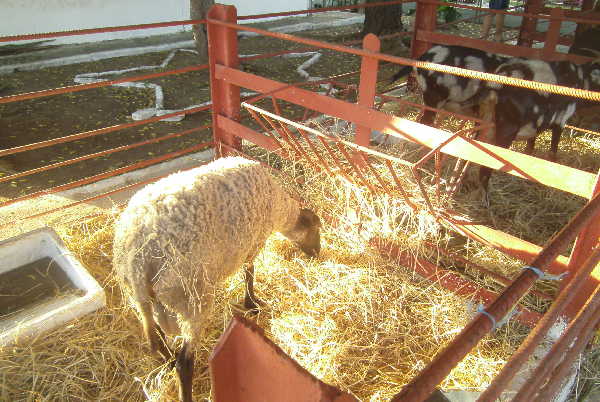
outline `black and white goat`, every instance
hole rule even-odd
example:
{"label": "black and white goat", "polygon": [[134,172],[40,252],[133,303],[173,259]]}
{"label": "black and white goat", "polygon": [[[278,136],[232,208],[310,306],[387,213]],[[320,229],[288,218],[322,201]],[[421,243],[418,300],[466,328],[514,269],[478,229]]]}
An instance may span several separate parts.
{"label": "black and white goat", "polygon": [[[486,98],[495,103],[494,118],[496,125],[496,131],[491,143],[508,149],[514,140],[527,140],[526,154],[532,154],[537,135],[549,128],[552,132],[550,152],[547,158],[555,162],[558,149],[558,144],[565,125],[577,109],[578,98],[550,93],[543,91],[526,89],[492,82],[488,82],[485,87],[489,89]],[[537,60],[511,58],[497,68],[494,72],[499,75],[550,84],[554,84],[581,89],[590,89],[589,72],[588,66],[579,66],[567,61],[548,62]],[[483,166],[480,171],[480,182],[486,191],[492,169]]]}
{"label": "black and white goat", "polygon": [[[481,97],[485,95],[485,81],[478,80],[430,70],[414,68],[417,83],[423,94],[423,101],[425,105],[434,108],[443,109],[448,111],[478,116]],[[423,54],[419,59],[421,61],[468,69],[483,72],[492,72],[508,59],[508,58],[476,49],[459,46],[436,45]],[[424,124],[433,124],[436,113],[427,109],[419,121]],[[406,76],[413,68],[409,66],[404,66],[392,78],[392,82]]]}
{"label": "black and white goat", "polygon": [[[552,130],[551,150],[550,159],[555,160],[561,134],[566,123],[576,110],[578,103],[583,103],[576,98],[489,82],[421,69],[416,69],[417,82],[423,93],[424,103],[429,106],[447,110],[480,115],[480,108],[485,102],[493,110],[496,132],[488,141],[492,144],[508,148],[515,139],[528,140],[526,152],[532,154],[536,136],[547,128]],[[517,58],[508,58],[487,53],[480,50],[456,46],[436,45],[421,56],[419,60],[540,82],[576,88],[598,90],[600,86],[600,64],[590,63],[579,66],[567,61],[549,62]],[[486,194],[491,171],[488,167],[480,167],[480,183]],[[425,124],[432,123],[435,117],[435,111],[424,112],[421,122]],[[407,74],[411,67],[404,67],[393,77],[394,81]]]}

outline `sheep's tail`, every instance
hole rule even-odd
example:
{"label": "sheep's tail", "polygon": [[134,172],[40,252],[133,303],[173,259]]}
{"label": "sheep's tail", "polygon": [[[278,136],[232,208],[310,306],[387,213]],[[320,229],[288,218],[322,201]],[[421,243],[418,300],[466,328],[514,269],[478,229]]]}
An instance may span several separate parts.
{"label": "sheep's tail", "polygon": [[[154,304],[158,302],[155,295],[149,275],[148,270],[143,269],[144,277],[137,281],[135,280],[129,282],[139,311],[141,315],[141,319],[144,333],[150,344],[150,349],[153,354],[159,354],[168,361],[173,355],[166,343],[166,337],[162,329],[155,320],[154,313]],[[132,262],[137,265],[129,265],[132,266],[141,267],[143,263],[139,261]],[[134,257],[134,259],[139,260],[139,258]]]}
{"label": "sheep's tail", "polygon": [[392,83],[408,75],[412,69],[412,66],[404,66],[395,74],[392,77],[390,81],[390,83]]}

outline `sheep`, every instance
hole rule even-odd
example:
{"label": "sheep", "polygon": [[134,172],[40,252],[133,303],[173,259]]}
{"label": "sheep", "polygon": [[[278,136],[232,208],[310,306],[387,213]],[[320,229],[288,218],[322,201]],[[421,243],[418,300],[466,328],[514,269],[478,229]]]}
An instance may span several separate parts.
{"label": "sheep", "polygon": [[175,360],[180,397],[181,401],[191,401],[194,358],[193,349],[200,337],[213,308],[215,290],[217,286],[247,263],[245,271],[245,307],[252,310],[258,308],[253,289],[254,270],[253,261],[273,231],[279,231],[309,256],[316,256],[320,250],[320,220],[314,212],[304,208],[278,185],[267,169],[258,163],[239,157],[225,157],[193,170],[176,173],[147,186],[134,195],[116,222],[113,246],[113,262],[115,274],[126,294],[130,296],[140,315],[144,333],[150,344],[151,351],[170,359],[171,352],[164,342],[164,335],[182,335],[183,345]]}

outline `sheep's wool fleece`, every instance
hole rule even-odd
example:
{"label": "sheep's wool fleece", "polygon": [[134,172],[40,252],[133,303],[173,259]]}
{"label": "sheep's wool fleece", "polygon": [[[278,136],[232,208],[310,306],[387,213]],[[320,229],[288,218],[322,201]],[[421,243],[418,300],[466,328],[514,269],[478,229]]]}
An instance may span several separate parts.
{"label": "sheep's wool fleece", "polygon": [[295,224],[299,214],[299,203],[293,199],[275,182],[268,169],[255,162],[239,157],[226,157],[190,171],[176,173],[147,186],[134,195],[115,226],[114,259],[117,274],[126,284],[142,286],[139,281],[151,282],[157,300],[171,311],[187,319],[196,314],[190,310],[192,303],[204,304],[214,286],[238,270],[248,258],[254,258],[272,232],[287,230]]}

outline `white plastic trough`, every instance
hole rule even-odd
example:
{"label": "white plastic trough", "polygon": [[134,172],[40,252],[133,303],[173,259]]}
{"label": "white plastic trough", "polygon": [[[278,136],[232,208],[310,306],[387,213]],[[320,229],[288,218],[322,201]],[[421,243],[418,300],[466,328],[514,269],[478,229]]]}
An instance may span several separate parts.
{"label": "white plastic trough", "polygon": [[6,318],[0,320],[0,347],[9,345],[26,340],[63,325],[69,321],[87,314],[105,306],[106,302],[104,291],[78,260],[72,255],[55,231],[50,228],[41,228],[0,242],[0,275],[46,257],[51,257],[62,271],[66,274],[77,290],[77,294],[69,294],[49,300],[40,305],[25,309]]}

